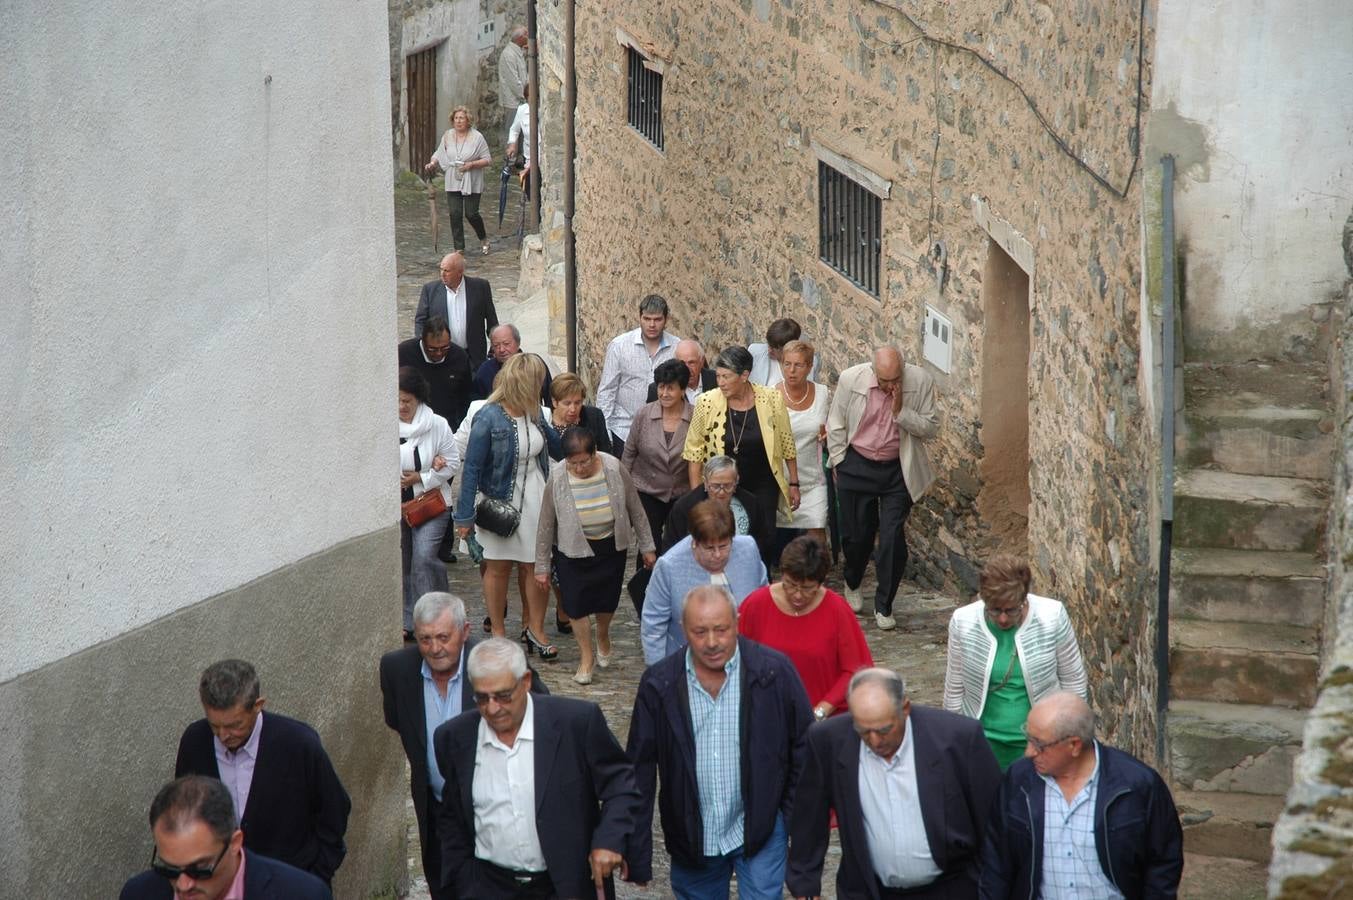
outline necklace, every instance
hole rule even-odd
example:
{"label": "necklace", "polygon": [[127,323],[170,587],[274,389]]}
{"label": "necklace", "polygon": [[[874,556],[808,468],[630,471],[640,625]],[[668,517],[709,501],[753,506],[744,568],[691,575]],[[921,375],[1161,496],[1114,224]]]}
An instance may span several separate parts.
{"label": "necklace", "polygon": [[738,457],[741,442],[746,430],[749,415],[752,411],[738,411],[729,406],[729,427],[731,431],[731,424],[734,412],[741,412],[742,416],[741,423],[741,427],[734,436],[733,447],[733,457]]}
{"label": "necklace", "polygon": [[782,381],[780,385],[782,392],[787,400],[789,401],[791,406],[797,407],[806,400],[811,389],[810,382],[805,382],[803,393],[799,398],[793,398],[788,389],[787,382]]}

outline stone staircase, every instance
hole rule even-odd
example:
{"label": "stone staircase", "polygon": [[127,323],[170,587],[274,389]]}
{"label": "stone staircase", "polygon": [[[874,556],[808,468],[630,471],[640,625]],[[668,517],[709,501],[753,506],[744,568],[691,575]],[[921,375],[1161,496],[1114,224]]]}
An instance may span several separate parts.
{"label": "stone staircase", "polygon": [[1314,703],[1319,665],[1319,630],[1325,599],[1324,541],[1334,443],[1325,366],[1274,361],[1218,365],[1194,362],[1183,366],[1184,402],[1176,448],[1175,512],[1171,566],[1170,697],[1166,729],[1168,759],[1189,852],[1268,862],[1271,832],[1292,778],[1292,762],[1300,747],[1305,711]]}

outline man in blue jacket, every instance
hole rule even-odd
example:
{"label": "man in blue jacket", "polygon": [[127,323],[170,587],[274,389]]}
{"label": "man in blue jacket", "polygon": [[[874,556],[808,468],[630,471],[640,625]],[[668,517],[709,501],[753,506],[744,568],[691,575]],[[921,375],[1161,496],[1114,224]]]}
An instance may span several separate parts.
{"label": "man in blue jacket", "polygon": [[787,818],[803,758],[805,734],[813,718],[806,692],[792,663],[782,653],[737,635],[736,605],[725,589],[711,585],[696,588],[686,594],[682,622],[688,645],[650,667],[641,678],[630,726],[627,751],[634,767],[641,800],[628,859],[628,880],[645,885],[651,878],[653,800],[656,779],[661,776],[660,814],[666,845],[671,857],[671,888],[676,897],[698,900],[728,897],[730,877],[736,870],[739,896],[745,900],[782,897],[787,851]]}
{"label": "man in blue jacket", "polygon": [[995,900],[1030,900],[1034,898],[1096,900],[1176,897],[1183,866],[1182,828],[1168,787],[1154,770],[1126,753],[1104,745],[1094,738],[1094,715],[1080,695],[1060,691],[1034,705],[1025,724],[1026,755],[1007,770],[988,822],[980,872],[979,897]]}

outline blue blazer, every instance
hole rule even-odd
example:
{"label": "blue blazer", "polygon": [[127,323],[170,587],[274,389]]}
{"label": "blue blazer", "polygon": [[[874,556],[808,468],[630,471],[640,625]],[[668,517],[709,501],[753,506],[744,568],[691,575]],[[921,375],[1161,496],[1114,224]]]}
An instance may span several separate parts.
{"label": "blue blazer", "polygon": [[[332,894],[328,886],[315,876],[279,861],[252,852],[245,849],[245,900],[332,900]],[[151,869],[130,879],[124,886],[120,894],[120,900],[173,900],[173,889],[170,883]]]}

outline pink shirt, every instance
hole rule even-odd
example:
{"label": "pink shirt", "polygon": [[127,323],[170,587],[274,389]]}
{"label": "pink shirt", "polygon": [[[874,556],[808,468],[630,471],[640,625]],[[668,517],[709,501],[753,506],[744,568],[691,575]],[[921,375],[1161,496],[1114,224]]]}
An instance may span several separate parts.
{"label": "pink shirt", "polygon": [[213,737],[213,742],[220,779],[230,793],[234,802],[237,820],[243,819],[254,772],[264,715],[260,712],[250,737],[240,749],[232,753],[217,738]]}
{"label": "pink shirt", "polygon": [[892,408],[893,398],[879,387],[876,376],[871,373],[869,377],[866,405],[850,444],[861,455],[874,461],[883,462],[898,460],[900,439]]}
{"label": "pink shirt", "polygon": [[239,864],[236,875],[222,900],[245,900],[245,873],[246,855],[241,848]]}

